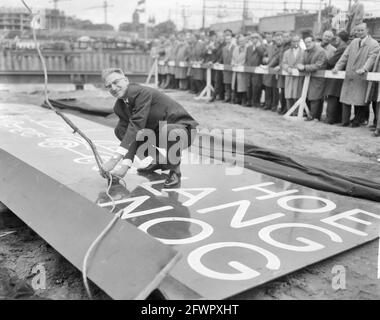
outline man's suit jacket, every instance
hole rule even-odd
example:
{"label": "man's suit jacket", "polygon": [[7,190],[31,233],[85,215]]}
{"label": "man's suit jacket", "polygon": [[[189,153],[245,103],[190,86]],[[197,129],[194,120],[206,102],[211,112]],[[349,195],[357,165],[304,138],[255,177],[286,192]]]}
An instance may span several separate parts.
{"label": "man's suit jacket", "polygon": [[[329,96],[340,97],[341,90],[343,82],[343,80],[339,79],[326,79],[325,90],[324,96]],[[339,45],[334,53],[332,57],[328,58],[327,63],[327,69],[330,69],[329,70],[334,68],[337,62],[343,54],[347,47],[347,43],[342,43],[344,44]]]}
{"label": "man's suit jacket", "polygon": [[[273,68],[279,65],[280,63],[280,56],[281,46],[276,45],[278,44],[272,43],[274,44],[269,45],[267,49],[267,56],[269,60],[267,64],[269,68]],[[263,77],[263,84],[267,87],[277,88],[277,79],[276,75],[272,74],[264,74]]]}
{"label": "man's suit jacket", "polygon": [[[263,57],[265,56],[266,52],[265,47],[260,44],[261,45],[255,46],[251,45],[247,47],[246,60],[246,65],[256,67],[262,64]],[[256,74],[252,73],[248,76],[252,79],[253,86],[261,86],[262,84],[262,75],[260,74]]]}
{"label": "man's suit jacket", "polygon": [[[128,150],[125,158],[133,160],[137,148],[136,137],[138,132],[143,129],[149,129],[158,131],[160,121],[165,121],[169,124],[182,124],[190,129],[195,128],[198,124],[191,116],[181,105],[171,98],[155,89],[134,83],[130,83],[127,89],[126,95],[123,99],[118,99],[114,106],[114,112],[120,119],[118,126],[126,128],[126,132],[120,144],[120,146]],[[123,102],[127,99],[127,103]]]}
{"label": "man's suit jacket", "polygon": [[[233,52],[236,46],[237,45],[232,44],[230,49],[229,47],[230,46],[226,44],[223,48],[222,51],[222,63],[225,65],[231,65],[232,58]],[[224,83],[227,84],[231,84],[232,82],[232,72],[230,71],[223,71],[223,75]]]}

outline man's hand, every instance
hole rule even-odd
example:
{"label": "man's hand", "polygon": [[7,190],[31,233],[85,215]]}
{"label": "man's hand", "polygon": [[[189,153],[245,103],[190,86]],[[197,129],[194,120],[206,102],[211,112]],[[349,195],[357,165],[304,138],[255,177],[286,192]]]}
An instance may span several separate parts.
{"label": "man's hand", "polygon": [[302,64],[297,64],[297,66],[296,66],[299,71],[304,71],[305,70],[305,66]]}
{"label": "man's hand", "polygon": [[102,165],[104,171],[108,172],[112,170],[120,161],[123,157],[122,155],[118,153],[114,153],[114,155],[106,162]]}
{"label": "man's hand", "polygon": [[356,73],[360,75],[362,75],[367,72],[366,71],[364,68],[359,68],[361,69],[356,70]]}
{"label": "man's hand", "polygon": [[337,74],[338,72],[339,71],[335,68],[333,68],[332,71],[333,74]]}
{"label": "man's hand", "polygon": [[277,66],[273,68],[274,73],[275,72],[279,72],[280,70],[280,66]]}
{"label": "man's hand", "polygon": [[119,178],[123,178],[127,173],[130,167],[127,165],[123,165],[122,163],[116,171],[116,169],[111,171],[110,173],[115,176]]}

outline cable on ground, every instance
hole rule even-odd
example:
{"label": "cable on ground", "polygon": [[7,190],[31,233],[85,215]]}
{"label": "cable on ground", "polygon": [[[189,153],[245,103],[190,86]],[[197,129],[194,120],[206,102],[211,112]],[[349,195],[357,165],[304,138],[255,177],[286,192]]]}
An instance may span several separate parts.
{"label": "cable on ground", "polygon": [[[94,155],[99,171],[104,178],[108,179],[108,184],[106,192],[107,195],[112,202],[112,209],[109,211],[112,213],[116,206],[115,201],[110,194],[110,189],[113,183],[113,179],[117,178],[122,185],[126,188],[125,182],[122,178],[105,171],[102,166],[103,162],[98,152],[94,143],[64,114],[51,105],[48,95],[48,79],[46,63],[41,51],[34,26],[32,25],[32,30],[34,42],[40,59],[42,64],[44,76],[44,90],[45,100],[50,109],[63,119],[73,130],[73,134],[78,133],[89,145]],[[92,296],[87,277],[88,262],[92,253],[121,216],[122,210],[119,210],[108,224],[95,240],[91,244],[84,257],[82,268],[83,280],[86,291],[91,300]],[[24,0],[21,0],[24,5],[27,9],[32,17],[32,24],[37,17],[33,12],[30,7],[26,4]]]}

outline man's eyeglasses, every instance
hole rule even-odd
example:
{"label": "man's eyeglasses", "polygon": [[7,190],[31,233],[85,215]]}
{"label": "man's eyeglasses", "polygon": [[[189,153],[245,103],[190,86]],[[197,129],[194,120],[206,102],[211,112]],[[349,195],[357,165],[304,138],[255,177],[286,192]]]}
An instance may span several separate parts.
{"label": "man's eyeglasses", "polygon": [[105,84],[105,88],[108,90],[110,90],[112,87],[112,85],[118,85],[116,84],[120,83],[120,81],[127,79],[125,78],[118,78],[120,79],[116,79],[110,83]]}

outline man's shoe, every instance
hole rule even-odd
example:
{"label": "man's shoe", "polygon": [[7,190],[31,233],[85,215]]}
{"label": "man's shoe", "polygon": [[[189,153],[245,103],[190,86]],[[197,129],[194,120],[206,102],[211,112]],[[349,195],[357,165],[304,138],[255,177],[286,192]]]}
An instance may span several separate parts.
{"label": "man's shoe", "polygon": [[161,164],[154,163],[150,163],[147,167],[137,169],[137,172],[140,173],[149,173],[153,172],[158,169],[165,170],[165,166]]}
{"label": "man's shoe", "polygon": [[361,125],[358,123],[353,122],[352,124],[351,122],[351,127],[353,128],[358,127]]}
{"label": "man's shoe", "polygon": [[380,135],[380,129],[376,129],[373,134],[374,137],[379,137]]}
{"label": "man's shoe", "polygon": [[373,128],[372,126],[368,129],[371,131],[375,131],[376,129],[375,125]]}
{"label": "man's shoe", "polygon": [[351,124],[349,123],[341,123],[337,125],[343,127],[347,127]]}
{"label": "man's shoe", "polygon": [[170,171],[168,179],[164,182],[164,188],[168,189],[171,188],[175,188],[179,186],[181,182],[181,173],[177,173],[174,171]]}
{"label": "man's shoe", "polygon": [[314,120],[314,118],[310,116],[307,116],[305,119],[305,121],[310,121]]}

